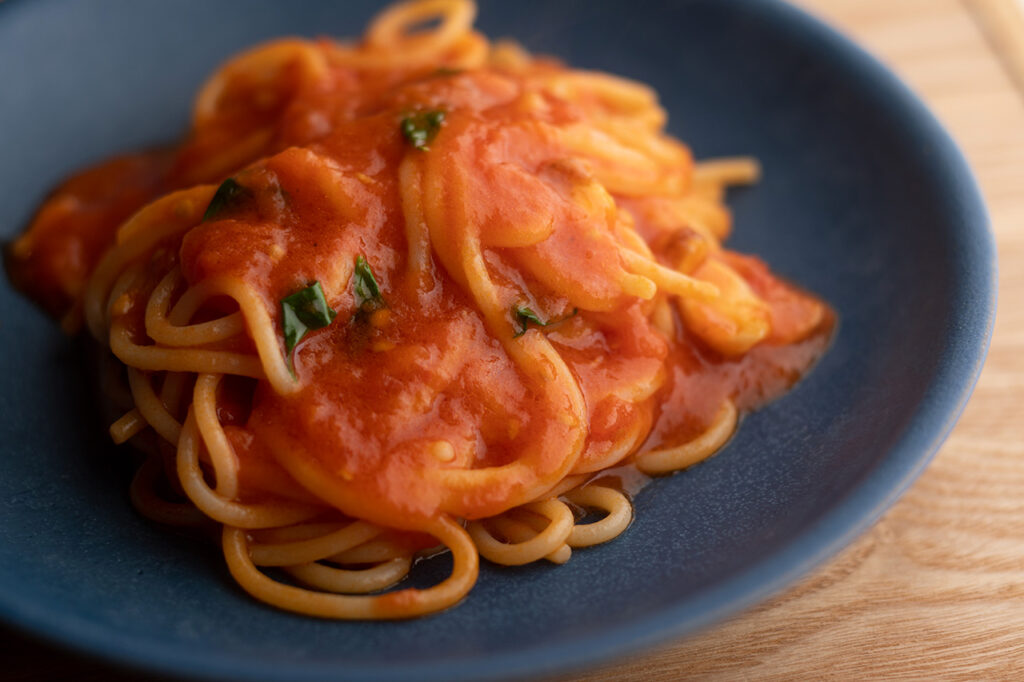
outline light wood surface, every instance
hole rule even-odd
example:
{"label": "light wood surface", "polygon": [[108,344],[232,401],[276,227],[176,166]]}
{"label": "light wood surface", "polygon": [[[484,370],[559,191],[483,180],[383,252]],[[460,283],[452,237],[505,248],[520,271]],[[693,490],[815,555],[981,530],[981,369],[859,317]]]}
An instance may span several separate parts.
{"label": "light wood surface", "polygon": [[[990,355],[977,389],[958,426],[926,473],[871,532],[818,572],[776,598],[713,629],[609,667],[566,680],[675,680],[692,678],[734,680],[849,679],[1024,679],[1024,340],[1024,98],[995,52],[1009,50],[978,19],[978,13],[1001,0],[798,0],[800,4],[845,32],[886,62],[925,99],[964,149],[982,185],[992,216],[1000,260],[1000,308]],[[3,679],[112,679],[112,671],[0,631],[0,660]]]}
{"label": "light wood surface", "polygon": [[987,12],[1008,10],[1002,0],[801,0],[797,3],[847,33],[894,69],[929,105],[961,145],[979,179],[991,213],[1000,258],[999,309],[990,354],[976,391],[954,432],[921,478],[871,532],[818,572],[776,598],[709,631],[572,680],[782,680],[805,679],[1024,680],[1024,304],[1024,97],[997,54],[1013,30]]}

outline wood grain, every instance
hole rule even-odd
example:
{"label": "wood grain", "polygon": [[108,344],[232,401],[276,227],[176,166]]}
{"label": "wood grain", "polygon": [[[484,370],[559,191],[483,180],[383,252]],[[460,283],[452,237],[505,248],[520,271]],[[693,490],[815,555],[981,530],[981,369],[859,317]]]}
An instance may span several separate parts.
{"label": "wood grain", "polygon": [[998,41],[987,41],[974,12],[986,9],[953,0],[799,0],[798,4],[835,25],[885,61],[927,102],[961,145],[977,175],[990,209],[1000,260],[1000,307],[989,358],[973,397],[953,433],[925,474],[871,532],[823,569],[776,598],[709,631],[620,664],[567,680],[782,680],[805,679],[1024,680],[1024,413],[1024,141],[1024,97],[994,51]]}
{"label": "wood grain", "polygon": [[[565,680],[709,680],[876,679],[1024,679],[1024,414],[1024,171],[1024,97],[1004,69],[971,10],[978,3],[953,0],[798,0],[807,9],[834,24],[884,60],[922,96],[960,143],[976,172],[990,208],[1000,257],[1000,307],[990,356],[974,396],[955,431],[921,479],[871,532],[818,572],[776,598],[713,629],[627,661]],[[0,655],[5,679],[30,680],[66,678],[101,680],[116,678],[110,670],[0,630]]]}
{"label": "wood grain", "polygon": [[1019,0],[964,0],[965,4],[974,14],[980,26],[1009,73],[1015,80],[1018,88],[1024,87],[1024,4]]}

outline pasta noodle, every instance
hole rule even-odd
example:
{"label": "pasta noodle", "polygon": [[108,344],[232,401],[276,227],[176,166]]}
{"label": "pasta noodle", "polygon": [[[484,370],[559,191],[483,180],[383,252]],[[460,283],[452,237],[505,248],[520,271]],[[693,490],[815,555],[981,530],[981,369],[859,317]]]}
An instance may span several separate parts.
{"label": "pasta noodle", "polygon": [[[442,610],[462,600],[477,579],[479,557],[500,565],[568,562],[575,550],[610,541],[634,520],[626,470],[656,476],[691,467],[722,448],[743,413],[788,389],[825,349],[833,316],[820,300],[773,276],[761,261],[723,248],[732,220],[723,199],[727,186],[756,182],[761,168],[749,157],[694,162],[687,147],[662,131],[667,117],[648,86],[603,73],[574,70],[509,43],[490,43],[472,28],[476,8],[470,0],[417,0],[386,8],[357,43],[285,38],[248,50],[223,64],[198,91],[188,138],[172,149],[111,161],[70,180],[49,199],[7,255],[13,280],[71,329],[81,324],[122,363],[131,406],[109,428],[115,443],[133,441],[147,452],[129,491],[133,503],[146,517],[170,525],[218,524],[227,567],[243,590],[268,604],[313,616],[349,619],[401,619]],[[419,559],[450,551],[452,574],[433,588],[397,587]]]}

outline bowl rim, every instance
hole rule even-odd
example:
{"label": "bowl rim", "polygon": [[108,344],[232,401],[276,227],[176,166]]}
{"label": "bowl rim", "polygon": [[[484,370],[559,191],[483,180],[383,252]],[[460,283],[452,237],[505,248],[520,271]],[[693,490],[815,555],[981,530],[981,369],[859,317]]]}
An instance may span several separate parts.
{"label": "bowl rim", "polygon": [[[181,655],[180,647],[99,631],[82,618],[71,619],[34,604],[29,596],[0,593],[0,620],[24,634],[127,669],[208,679],[240,678],[256,680],[291,679],[416,680],[507,679],[530,675],[550,675],[599,665],[699,630],[763,601],[826,562],[876,523],[924,470],[956,424],[980,376],[993,331],[997,296],[997,255],[991,225],[978,185],[960,148],[920,99],[879,60],[820,19],[782,0],[731,0],[735,5],[759,14],[765,29],[814,46],[816,50],[873,85],[884,105],[935,146],[929,149],[960,213],[959,220],[972,235],[971,248],[963,251],[953,269],[960,277],[956,296],[982,313],[980,323],[952,326],[937,369],[908,426],[877,467],[868,473],[837,505],[782,548],[688,600],[622,626],[567,642],[529,647],[514,652],[466,657],[425,669],[412,662],[395,661],[387,666],[358,664],[339,670],[335,663],[293,662],[286,669],[255,660],[208,653]],[[6,9],[23,3],[7,2]]]}

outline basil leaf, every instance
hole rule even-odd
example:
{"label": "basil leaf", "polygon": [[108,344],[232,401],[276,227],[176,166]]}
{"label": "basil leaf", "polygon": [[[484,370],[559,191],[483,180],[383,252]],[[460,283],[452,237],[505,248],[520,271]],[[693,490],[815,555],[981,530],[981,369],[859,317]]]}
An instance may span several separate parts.
{"label": "basil leaf", "polygon": [[522,335],[527,331],[529,323],[532,322],[539,326],[545,326],[546,324],[534,311],[527,307],[514,307],[513,312],[520,329],[515,335],[516,338]]}
{"label": "basil leaf", "polygon": [[282,321],[286,350],[290,361],[290,354],[299,341],[307,332],[308,328],[299,318],[292,307],[285,304],[282,300],[282,312],[283,316]]}
{"label": "basil leaf", "polygon": [[233,178],[228,178],[219,186],[211,200],[202,218],[204,222],[217,216],[226,210],[234,209],[242,200],[250,198],[252,194],[250,190],[241,185]]}
{"label": "basil leaf", "polygon": [[286,352],[290,354],[299,341],[303,338],[307,331],[323,328],[330,324],[336,316],[336,312],[329,306],[321,286],[317,280],[307,287],[281,300],[282,314],[282,324],[286,348]]}
{"label": "basil leaf", "polygon": [[379,286],[369,265],[362,255],[357,255],[353,277],[353,283],[357,305],[364,311],[370,311],[385,307],[385,303],[381,294]]}
{"label": "basil leaf", "polygon": [[417,149],[425,151],[429,150],[428,144],[436,137],[444,121],[446,113],[442,110],[433,110],[435,111],[417,113],[403,118],[401,122],[401,130],[407,141]]}
{"label": "basil leaf", "polygon": [[515,339],[525,334],[528,328],[531,323],[541,327],[545,327],[557,324],[565,321],[575,316],[578,312],[578,308],[574,308],[571,313],[560,318],[544,322],[533,310],[528,307],[522,306],[512,306],[513,315],[520,328],[514,335]]}

